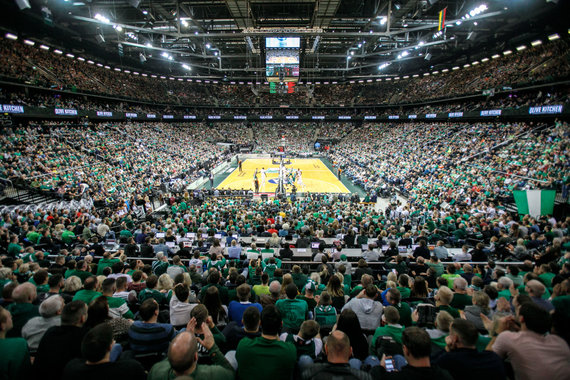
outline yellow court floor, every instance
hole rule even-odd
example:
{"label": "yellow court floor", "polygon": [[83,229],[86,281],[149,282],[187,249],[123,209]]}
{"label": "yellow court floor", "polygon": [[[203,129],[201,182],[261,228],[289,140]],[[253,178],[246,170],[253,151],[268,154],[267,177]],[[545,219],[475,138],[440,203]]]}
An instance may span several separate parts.
{"label": "yellow court floor", "polygon": [[[260,188],[259,192],[272,192],[276,191],[279,165],[273,165],[271,159],[246,159],[242,164],[242,172],[237,168],[216,187],[219,189],[230,189],[237,190],[244,189],[248,190],[250,189],[254,190],[254,174],[257,169]],[[298,192],[303,192],[351,193],[320,159],[291,159],[291,164],[286,166],[287,169],[300,169],[302,173],[301,177],[302,181],[295,180],[295,185]],[[266,171],[266,178],[263,183],[260,172],[263,167]],[[287,191],[290,191],[291,187],[287,185]]]}

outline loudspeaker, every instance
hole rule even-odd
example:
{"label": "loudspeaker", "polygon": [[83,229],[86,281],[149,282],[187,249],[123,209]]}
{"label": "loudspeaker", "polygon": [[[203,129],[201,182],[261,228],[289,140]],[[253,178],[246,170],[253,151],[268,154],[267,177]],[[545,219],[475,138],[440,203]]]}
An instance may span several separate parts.
{"label": "loudspeaker", "polygon": [[20,10],[30,9],[31,7],[29,0],[15,0],[16,3]]}
{"label": "loudspeaker", "polygon": [[432,55],[431,53],[427,53],[424,58],[425,60],[429,61],[431,59]]}
{"label": "loudspeaker", "polygon": [[105,43],[105,40],[102,34],[96,34],[95,37],[96,41],[100,44],[101,44]]}

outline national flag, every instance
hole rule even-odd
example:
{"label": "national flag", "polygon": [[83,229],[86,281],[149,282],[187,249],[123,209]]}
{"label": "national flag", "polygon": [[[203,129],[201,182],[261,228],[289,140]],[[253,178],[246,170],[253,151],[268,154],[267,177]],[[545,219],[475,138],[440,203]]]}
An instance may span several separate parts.
{"label": "national flag", "polygon": [[515,201],[519,214],[528,215],[535,217],[546,215],[552,215],[555,201],[556,191],[554,190],[528,190],[526,191],[513,191]]}
{"label": "national flag", "polygon": [[445,8],[439,12],[439,18],[438,27],[438,31],[440,31],[444,29],[445,27],[445,23],[446,11],[447,7]]}

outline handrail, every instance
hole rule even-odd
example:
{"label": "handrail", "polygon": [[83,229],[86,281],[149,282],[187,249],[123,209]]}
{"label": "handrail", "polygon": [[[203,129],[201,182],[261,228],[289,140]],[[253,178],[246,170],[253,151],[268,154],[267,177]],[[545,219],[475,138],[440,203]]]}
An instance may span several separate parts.
{"label": "handrail", "polygon": [[[307,265],[305,264],[315,265],[322,264],[322,261],[299,260],[293,260],[281,259],[283,264],[294,264]],[[472,262],[474,261],[464,262],[465,261],[458,262],[440,261],[441,264],[445,265],[449,265],[453,264],[458,263],[462,265],[466,264],[473,265],[487,265],[489,262]],[[150,261],[154,261],[158,259],[155,257],[150,258],[144,257],[125,257],[127,261],[133,260]],[[525,263],[518,261],[516,262],[494,262],[494,264],[499,266],[506,265],[522,265]],[[386,262],[382,261],[376,262],[367,262],[368,265],[386,265]],[[192,259],[180,258],[181,262],[188,262]],[[47,255],[48,258],[55,258],[60,255]],[[93,256],[93,258],[98,260],[103,258],[103,256]],[[410,261],[409,264],[415,264],[415,261]],[[173,259],[169,256],[168,261],[170,261]],[[349,263],[357,263],[357,260]],[[234,260],[236,259],[230,259],[227,256],[226,259]],[[335,262],[330,262],[331,264],[335,264]],[[239,259],[243,261],[247,259]]]}

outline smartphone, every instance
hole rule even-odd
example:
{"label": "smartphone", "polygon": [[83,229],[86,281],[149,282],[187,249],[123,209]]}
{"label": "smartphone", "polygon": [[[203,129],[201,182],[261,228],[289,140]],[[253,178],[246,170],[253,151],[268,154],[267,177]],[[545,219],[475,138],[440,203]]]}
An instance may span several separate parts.
{"label": "smartphone", "polygon": [[392,357],[386,357],[385,360],[385,367],[387,372],[391,372],[395,370],[394,363]]}

